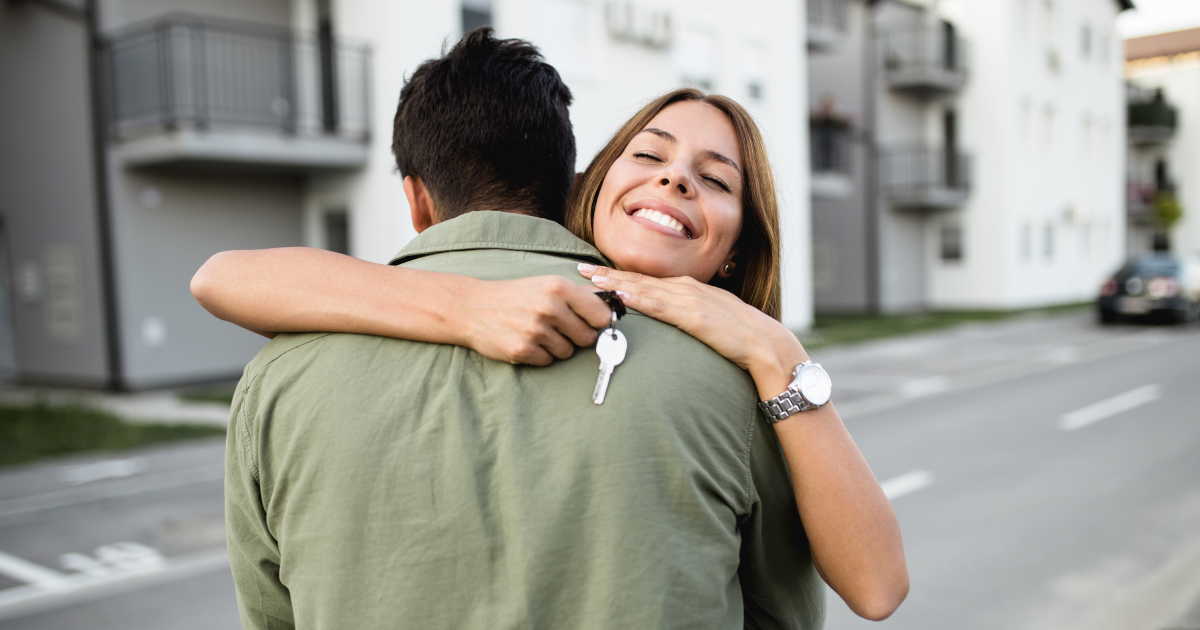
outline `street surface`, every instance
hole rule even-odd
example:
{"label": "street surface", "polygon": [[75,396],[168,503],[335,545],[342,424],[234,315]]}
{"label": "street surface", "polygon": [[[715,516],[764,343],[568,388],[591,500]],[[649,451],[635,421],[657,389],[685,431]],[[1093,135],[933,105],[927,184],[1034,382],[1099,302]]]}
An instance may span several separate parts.
{"label": "street surface", "polygon": [[[828,629],[985,630],[1153,630],[1200,629],[1200,327],[1100,327],[1087,314],[978,325],[812,353],[832,374],[837,406],[896,508],[904,536],[912,581],[910,598],[893,617],[879,624],[855,618],[831,591]],[[223,446],[220,439],[118,454],[89,455],[0,471],[0,629],[231,629],[239,627],[223,541],[221,469]]]}

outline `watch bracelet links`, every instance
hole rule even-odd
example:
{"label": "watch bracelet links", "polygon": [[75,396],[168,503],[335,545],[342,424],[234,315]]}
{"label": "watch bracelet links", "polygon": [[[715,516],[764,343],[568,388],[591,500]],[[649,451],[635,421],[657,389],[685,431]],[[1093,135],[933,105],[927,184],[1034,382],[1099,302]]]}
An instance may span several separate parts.
{"label": "watch bracelet links", "polygon": [[785,392],[767,401],[761,401],[757,404],[769,423],[773,424],[785,419],[798,412],[805,411],[816,407],[803,398],[797,389],[789,387]]}

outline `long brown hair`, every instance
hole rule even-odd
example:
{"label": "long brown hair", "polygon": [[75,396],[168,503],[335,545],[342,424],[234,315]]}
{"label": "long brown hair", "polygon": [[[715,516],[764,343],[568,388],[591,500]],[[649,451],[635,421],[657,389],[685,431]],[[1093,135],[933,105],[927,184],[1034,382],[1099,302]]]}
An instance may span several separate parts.
{"label": "long brown hair", "polygon": [[732,99],[718,95],[706,95],[697,89],[683,88],[664,94],[648,104],[619,129],[588,166],[573,191],[566,210],[566,227],[585,241],[594,244],[593,219],[599,191],[608,171],[634,137],[663,109],[678,102],[697,101],[711,105],[726,115],[733,127],[738,142],[743,173],[742,230],[736,244],[738,251],[734,273],[730,278],[714,278],[712,284],[730,291],[747,303],[776,319],[780,319],[780,256],[778,204],[771,170],[764,143],[757,127],[749,113]]}

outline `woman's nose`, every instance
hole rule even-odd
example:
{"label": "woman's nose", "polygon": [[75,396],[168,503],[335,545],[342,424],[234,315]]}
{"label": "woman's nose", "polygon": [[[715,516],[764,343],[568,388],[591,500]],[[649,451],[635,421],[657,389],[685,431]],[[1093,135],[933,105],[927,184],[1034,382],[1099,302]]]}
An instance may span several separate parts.
{"label": "woman's nose", "polygon": [[[688,194],[688,186],[679,178],[677,178],[673,181],[675,186],[681,194],[686,195]],[[660,185],[666,187],[670,187],[673,182],[672,178],[668,176],[663,176],[660,181]]]}

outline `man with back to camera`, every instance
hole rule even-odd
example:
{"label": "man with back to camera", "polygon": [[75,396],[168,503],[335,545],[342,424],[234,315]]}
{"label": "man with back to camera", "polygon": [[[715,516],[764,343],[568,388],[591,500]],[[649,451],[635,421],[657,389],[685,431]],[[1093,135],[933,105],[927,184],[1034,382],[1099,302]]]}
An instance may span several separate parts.
{"label": "man with back to camera", "polygon": [[[755,390],[745,372],[675,327],[635,313],[621,321],[631,346],[603,406],[589,397],[598,371],[594,352],[583,352],[543,368],[493,362],[465,348],[348,334],[286,334],[278,336],[248,365],[235,397],[228,441],[226,487],[228,542],[242,621],[245,628],[474,628],[821,627],[825,589],[812,564],[783,459],[773,433],[758,429]],[[532,45],[516,40],[494,40],[489,29],[477,29],[442,57],[420,65],[400,94],[394,149],[411,205],[428,204],[430,213],[413,212],[420,233],[396,258],[404,266],[499,279],[555,274],[580,282],[577,263],[607,264],[597,251],[558,225],[573,172],[575,147],[567,110],[571,93]]]}

